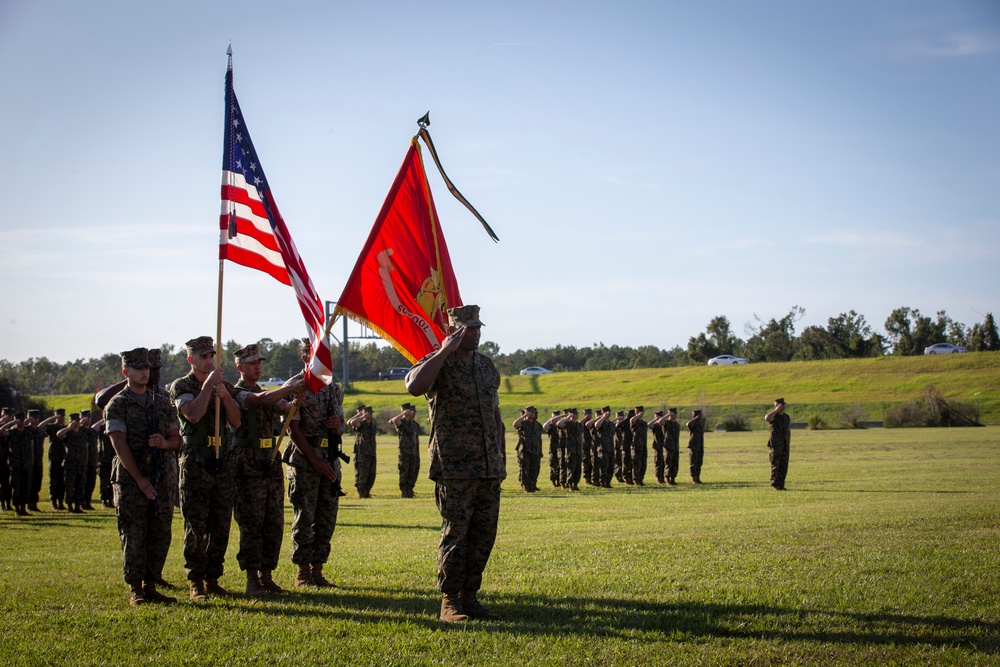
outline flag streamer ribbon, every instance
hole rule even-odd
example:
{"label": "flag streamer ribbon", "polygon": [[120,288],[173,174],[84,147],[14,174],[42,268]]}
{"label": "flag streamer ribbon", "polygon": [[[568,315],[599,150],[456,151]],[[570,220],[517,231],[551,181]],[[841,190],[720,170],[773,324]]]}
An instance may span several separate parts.
{"label": "flag streamer ribbon", "polygon": [[495,242],[500,241],[498,237],[483,217],[475,208],[454,185],[443,169],[432,140],[426,127],[422,126],[417,135],[425,142],[436,165],[450,193],[472,213],[481,223],[488,234]]}

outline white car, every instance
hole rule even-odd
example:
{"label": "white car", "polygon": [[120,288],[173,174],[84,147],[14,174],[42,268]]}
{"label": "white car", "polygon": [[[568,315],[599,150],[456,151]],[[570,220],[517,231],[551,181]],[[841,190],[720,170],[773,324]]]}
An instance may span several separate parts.
{"label": "white car", "polygon": [[277,377],[272,377],[264,381],[259,381],[259,386],[266,389],[271,388],[279,388],[284,385],[285,381],[284,379]]}
{"label": "white car", "polygon": [[550,374],[554,372],[539,366],[532,366],[521,370],[519,374],[523,376],[532,375],[539,375]]}
{"label": "white car", "polygon": [[933,345],[929,346],[924,349],[924,354],[927,355],[962,353],[967,352],[966,348],[947,343],[938,343]]}
{"label": "white car", "polygon": [[748,363],[746,359],[733,356],[734,355],[720,355],[709,360],[707,364],[709,366],[740,365],[744,365]]}

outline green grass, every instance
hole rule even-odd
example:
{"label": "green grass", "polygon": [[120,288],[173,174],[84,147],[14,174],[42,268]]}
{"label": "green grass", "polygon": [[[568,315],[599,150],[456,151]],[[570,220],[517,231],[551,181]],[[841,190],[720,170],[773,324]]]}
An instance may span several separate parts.
{"label": "green grass", "polygon": [[[106,509],[80,516],[48,511],[26,519],[0,514],[0,665],[289,664],[396,665],[464,664],[957,665],[1000,665],[1000,465],[1000,427],[972,429],[918,429],[794,432],[787,493],[769,490],[765,433],[708,433],[703,486],[658,487],[650,471],[646,487],[568,492],[549,488],[529,497],[518,492],[514,465],[504,487],[499,539],[484,580],[483,600],[506,620],[447,627],[435,618],[441,601],[433,586],[439,524],[430,481],[421,476],[415,501],[398,498],[392,438],[380,437],[378,478],[372,500],[344,499],[334,543],[333,577],[342,589],[300,592],[258,602],[239,598],[195,604],[128,608],[113,514]],[[182,584],[181,526],[177,515],[166,579]],[[239,531],[234,526],[223,584],[240,591],[243,582],[235,562]],[[288,586],[293,576],[287,533],[277,582]]]}

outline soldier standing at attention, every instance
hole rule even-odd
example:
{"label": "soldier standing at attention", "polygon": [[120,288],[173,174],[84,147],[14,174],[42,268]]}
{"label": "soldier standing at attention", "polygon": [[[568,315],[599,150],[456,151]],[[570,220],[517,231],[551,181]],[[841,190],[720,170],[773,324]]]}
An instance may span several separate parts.
{"label": "soldier standing at attention", "polygon": [[590,485],[594,485],[593,476],[593,452],[594,444],[592,431],[585,425],[593,419],[592,409],[585,407],[584,414],[580,419],[582,430],[582,452],[581,457],[582,475],[586,484]]}
{"label": "soldier standing at attention", "polygon": [[774,399],[774,408],[763,417],[770,424],[770,437],[768,441],[769,455],[771,467],[771,486],[776,491],[784,491],[789,457],[790,433],[790,418],[785,412],[786,405],[783,398]]}
{"label": "soldier standing at attention", "polygon": [[24,412],[14,413],[12,420],[3,425],[8,452],[9,477],[11,492],[11,502],[17,516],[28,516],[27,506],[29,499],[34,449],[34,435],[26,424],[26,418]]}
{"label": "soldier standing at attention", "polygon": [[702,410],[692,410],[692,417],[686,424],[689,431],[689,442],[688,446],[692,483],[697,485],[702,484],[700,477],[704,453],[704,422],[702,416]]}
{"label": "soldier standing at attention", "polygon": [[41,416],[41,409],[28,409],[25,426],[32,436],[33,446],[32,466],[28,502],[27,508],[32,512],[40,512],[38,505],[42,485],[44,466],[44,444],[46,437],[46,427],[55,422],[54,418],[50,417],[43,421],[39,421]]}
{"label": "soldier standing at attention", "polygon": [[[189,587],[189,597],[196,602],[205,600],[209,595],[228,596],[228,592],[218,582],[224,571],[223,565],[229,538],[235,494],[235,482],[230,454],[231,448],[225,435],[225,422],[235,429],[241,426],[241,411],[235,400],[236,389],[224,380],[222,367],[214,368],[216,354],[211,336],[201,336],[185,342],[190,372],[172,383],[169,394],[176,408],[180,424],[180,502],[184,525],[184,558]],[[218,397],[223,414],[219,415],[219,433],[216,432],[216,401]]]}
{"label": "soldier standing at attention", "polygon": [[561,446],[560,442],[561,434],[558,428],[558,423],[563,416],[562,412],[558,410],[554,410],[550,418],[542,426],[542,431],[549,436],[549,449],[548,453],[549,473],[550,481],[554,487],[558,487],[560,483],[560,456]]}
{"label": "soldier standing at attention", "polygon": [[257,344],[250,344],[236,351],[233,356],[241,378],[234,387],[238,390],[236,401],[241,410],[241,426],[232,433],[233,450],[231,456],[237,488],[234,505],[234,516],[240,531],[240,544],[237,561],[246,574],[246,595],[257,597],[285,591],[273,581],[272,571],[278,566],[284,528],[284,480],[281,460],[277,453],[274,429],[279,414],[287,414],[292,404],[282,400],[294,393],[300,394],[306,390],[306,382],[300,380],[266,392],[257,384],[261,376],[263,356]]}
{"label": "soldier standing at attention", "polygon": [[653,435],[654,463],[654,471],[658,483],[663,484],[665,480],[664,475],[665,468],[664,463],[664,437],[663,424],[665,417],[663,411],[656,411],[653,418],[649,423],[649,429]]}
{"label": "soldier standing at attention", "polygon": [[676,485],[676,478],[679,468],[679,447],[680,425],[677,419],[677,408],[669,408],[666,421],[663,422],[664,436],[665,474],[667,485]]}
{"label": "soldier standing at attention", "polygon": [[162,452],[176,450],[179,445],[179,426],[176,414],[164,396],[146,390],[150,374],[148,352],[144,347],[122,352],[122,371],[126,378],[126,387],[107,402],[104,427],[115,453],[112,464],[111,480],[119,534],[123,552],[123,570],[125,582],[130,588],[130,605],[135,606],[148,602],[173,603],[177,600],[156,590],[171,543],[172,508],[167,478],[162,473]]}
{"label": "soldier standing at attention", "polygon": [[390,420],[399,437],[398,467],[399,475],[399,487],[403,498],[414,498],[413,491],[419,471],[419,426],[415,419],[416,412],[415,407],[411,403],[406,403],[401,406],[402,412]]}
{"label": "soldier standing at attention", "polygon": [[355,485],[359,498],[371,498],[370,493],[376,477],[376,441],[377,427],[374,421],[372,406],[364,406],[358,409],[357,413],[348,420],[347,425],[353,428],[355,433],[354,453],[355,457]]}
{"label": "soldier standing at attention", "polygon": [[578,412],[577,408],[570,408],[565,419],[560,422],[560,427],[563,432],[562,442],[563,446],[563,458],[562,483],[563,487],[573,491],[578,491],[581,474],[581,464],[583,437],[583,426],[578,420]]}
{"label": "soldier standing at attention", "polygon": [[542,425],[538,423],[538,414],[535,406],[527,406],[522,412],[520,417],[513,423],[513,428],[517,430],[519,435],[517,449],[519,465],[519,480],[522,490],[527,493],[532,493],[538,491],[537,482],[540,470],[540,461],[542,453]]}
{"label": "soldier standing at attention", "polygon": [[634,416],[630,418],[631,442],[632,476],[634,484],[644,486],[644,477],[648,462],[647,440],[648,436],[648,423],[643,419],[644,411],[644,406],[637,406],[634,411]]}
{"label": "soldier standing at attention", "polygon": [[[323,576],[323,566],[328,560],[339,507],[339,498],[342,494],[339,449],[344,426],[343,413],[343,390],[334,382],[315,393],[306,391],[304,401],[289,425],[293,443],[285,449],[283,460],[287,463],[288,495],[294,511],[294,517],[291,529],[291,559],[298,569],[293,584],[297,587],[313,586],[324,587],[334,586]],[[308,364],[311,352],[309,339],[301,339],[299,349],[300,357],[304,364]],[[304,379],[304,370],[288,381],[286,385]]]}
{"label": "soldier standing at attention", "polygon": [[86,434],[88,450],[83,510],[94,510],[92,503],[93,493],[97,487],[97,480],[99,468],[99,437],[98,432],[94,430],[91,410],[81,410],[81,432]]}
{"label": "soldier standing at attention", "polygon": [[68,510],[72,513],[84,513],[82,508],[86,481],[86,473],[89,444],[89,439],[85,433],[81,431],[82,425],[79,413],[73,413],[69,415],[70,423],[57,433],[57,437],[61,439],[64,445],[64,465],[65,493]]}
{"label": "soldier standing at attention", "polygon": [[500,619],[478,601],[483,574],[495,541],[499,516],[501,483],[506,475],[500,438],[503,429],[498,399],[500,375],[491,360],[478,352],[482,326],[477,305],[449,308],[449,333],[438,350],[424,357],[408,372],[405,381],[408,392],[414,396],[427,395],[432,430],[430,476],[435,482],[436,503],[442,518],[442,530],[438,550],[437,589],[443,593],[440,618],[449,623],[471,619]]}
{"label": "soldier standing at attention", "polygon": [[65,426],[65,409],[59,408],[54,411],[55,420],[46,427],[46,431],[49,443],[48,455],[49,467],[49,492],[53,509],[64,509],[65,487],[64,464],[65,449],[63,440],[59,438],[57,434]]}
{"label": "soldier standing at attention", "polygon": [[7,407],[3,407],[0,416],[0,509],[5,510],[11,510],[12,490],[10,484],[10,471],[8,459],[9,455],[9,446],[7,441],[6,432],[14,420],[14,413],[13,408]]}

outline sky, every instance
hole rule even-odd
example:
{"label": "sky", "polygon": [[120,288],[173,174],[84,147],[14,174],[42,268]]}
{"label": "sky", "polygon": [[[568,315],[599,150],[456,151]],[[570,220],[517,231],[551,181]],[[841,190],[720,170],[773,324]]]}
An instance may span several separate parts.
{"label": "sky", "polygon": [[[338,299],[424,112],[431,110],[430,131],[447,174],[501,237],[496,244],[447,190],[430,163],[428,174],[464,301],[482,306],[483,336],[505,352],[558,345],[684,346],[720,314],[746,339],[745,323],[782,317],[795,305],[806,308],[797,331],[854,309],[878,332],[893,309],[906,306],[973,325],[1000,308],[1000,4],[994,0],[689,1],[291,2],[0,0],[0,285],[0,359],[68,361],[215,334],[226,48],[233,43],[235,89],[272,192],[321,297]],[[307,332],[292,291],[260,272],[225,263],[222,338],[243,343],[301,337]]]}

